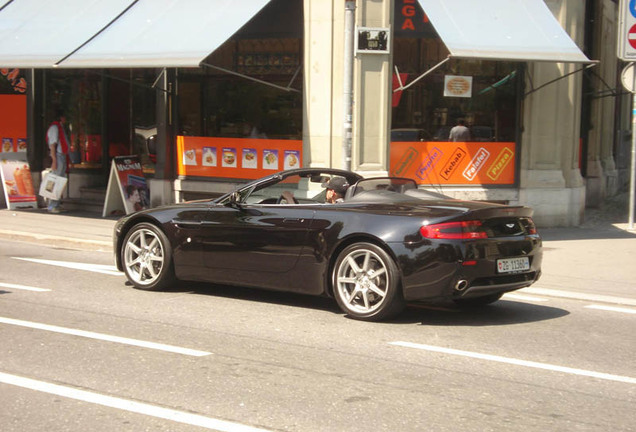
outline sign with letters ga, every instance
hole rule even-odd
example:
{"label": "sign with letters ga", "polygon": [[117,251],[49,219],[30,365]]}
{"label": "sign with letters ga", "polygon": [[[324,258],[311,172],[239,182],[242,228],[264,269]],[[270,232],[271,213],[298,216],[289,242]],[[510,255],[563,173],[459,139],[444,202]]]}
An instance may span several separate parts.
{"label": "sign with letters ga", "polygon": [[470,185],[512,185],[515,181],[515,162],[516,146],[514,142],[392,142],[390,149],[390,175],[395,176],[412,178],[419,184]]}

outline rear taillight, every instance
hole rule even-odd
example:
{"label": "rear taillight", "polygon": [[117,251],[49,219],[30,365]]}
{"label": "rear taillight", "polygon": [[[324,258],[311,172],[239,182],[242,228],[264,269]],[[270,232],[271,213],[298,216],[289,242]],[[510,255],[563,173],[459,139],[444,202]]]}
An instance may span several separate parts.
{"label": "rear taillight", "polygon": [[424,238],[435,239],[481,239],[488,238],[487,233],[481,229],[481,221],[462,221],[460,222],[451,222],[427,225],[420,228],[420,233]]}
{"label": "rear taillight", "polygon": [[535,225],[532,219],[530,218],[523,218],[522,222],[527,233],[531,235],[537,234],[537,230]]}

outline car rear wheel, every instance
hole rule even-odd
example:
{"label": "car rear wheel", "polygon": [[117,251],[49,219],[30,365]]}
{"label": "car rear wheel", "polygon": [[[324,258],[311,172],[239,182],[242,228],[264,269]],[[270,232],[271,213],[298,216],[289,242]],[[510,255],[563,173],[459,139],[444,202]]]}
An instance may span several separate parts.
{"label": "car rear wheel", "polygon": [[376,245],[369,243],[355,243],[345,248],[340,254],[335,264],[333,272],[333,279],[334,295],[341,309],[350,316],[360,320],[377,321],[395,316],[404,309],[404,301],[400,286],[399,274],[396,264],[386,251]]}
{"label": "car rear wheel", "polygon": [[454,299],[454,301],[458,306],[465,307],[478,307],[487,305],[493,303],[497,301],[502,297],[504,293],[496,293],[488,295],[478,297],[468,298],[462,298]]}
{"label": "car rear wheel", "polygon": [[159,228],[152,224],[143,222],[136,225],[126,235],[121,253],[121,257],[125,273],[128,279],[136,288],[146,290],[160,290],[165,288],[174,281],[174,275],[170,244],[167,237]]}

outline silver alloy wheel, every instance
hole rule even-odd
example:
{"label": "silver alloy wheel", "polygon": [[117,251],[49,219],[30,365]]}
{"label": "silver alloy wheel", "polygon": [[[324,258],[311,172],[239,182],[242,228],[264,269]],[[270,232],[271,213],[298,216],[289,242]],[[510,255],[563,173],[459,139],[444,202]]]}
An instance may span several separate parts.
{"label": "silver alloy wheel", "polygon": [[390,276],[386,265],[381,257],[373,251],[366,249],[358,249],[351,251],[340,263],[336,275],[336,288],[346,308],[355,313],[370,314],[381,308],[386,298],[390,284],[389,278]]}
{"label": "silver alloy wheel", "polygon": [[141,228],[131,234],[126,243],[124,251],[124,265],[127,273],[132,280],[140,285],[149,285],[157,281],[161,274],[161,271],[165,263],[165,255],[162,242],[156,233],[146,228]]}

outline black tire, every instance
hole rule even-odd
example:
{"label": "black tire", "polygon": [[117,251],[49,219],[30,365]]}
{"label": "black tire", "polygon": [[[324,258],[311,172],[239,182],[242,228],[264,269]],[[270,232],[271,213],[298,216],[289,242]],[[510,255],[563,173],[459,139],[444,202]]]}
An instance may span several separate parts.
{"label": "black tire", "polygon": [[165,289],[175,281],[170,242],[164,233],[153,224],[142,222],[132,227],[125,237],[121,250],[121,260],[126,277],[138,289],[154,291]]}
{"label": "black tire", "polygon": [[371,243],[355,243],[345,248],[340,254],[333,268],[332,279],[334,296],[340,308],[348,315],[359,320],[372,321],[378,321],[390,318],[400,313],[405,308],[405,302],[402,293],[398,268],[391,256],[383,248]]}
{"label": "black tire", "polygon": [[478,297],[468,298],[462,298],[454,299],[454,301],[458,306],[468,308],[472,308],[484,306],[493,303],[497,301],[502,297],[504,293],[496,293],[488,295]]}

